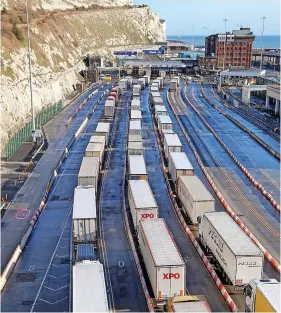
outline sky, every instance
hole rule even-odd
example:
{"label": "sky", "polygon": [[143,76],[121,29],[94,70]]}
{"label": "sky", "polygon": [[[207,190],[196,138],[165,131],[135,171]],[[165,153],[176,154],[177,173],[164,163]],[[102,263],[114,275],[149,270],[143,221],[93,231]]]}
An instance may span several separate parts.
{"label": "sky", "polygon": [[[241,26],[245,27],[250,26],[255,35],[261,35],[262,31],[262,22],[261,17],[266,16],[264,35],[280,35],[280,0],[192,0],[133,0],[134,4],[146,4],[150,6],[154,12],[159,14],[161,18],[166,20],[167,24],[167,35],[192,35],[192,26],[194,23],[194,35],[208,35],[214,33],[224,32],[225,29],[223,19],[227,19],[227,31],[231,31]],[[203,30],[205,26],[208,30]]]}

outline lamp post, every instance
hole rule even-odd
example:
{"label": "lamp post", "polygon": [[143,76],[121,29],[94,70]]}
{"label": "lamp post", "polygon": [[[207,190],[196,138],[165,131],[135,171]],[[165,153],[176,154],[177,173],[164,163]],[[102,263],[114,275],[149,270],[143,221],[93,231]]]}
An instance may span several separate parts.
{"label": "lamp post", "polygon": [[226,46],[227,35],[226,30],[226,25],[227,19],[222,20],[224,21],[225,25],[225,34],[224,49],[223,64],[223,70],[225,70],[225,60]]}
{"label": "lamp post", "polygon": [[264,15],[261,19],[263,20],[262,37],[261,53],[260,68],[260,73],[262,69],[263,50],[264,40],[264,25],[266,17]]}
{"label": "lamp post", "polygon": [[[31,108],[32,126],[32,135],[35,131],[35,118],[33,101],[32,84],[32,75],[31,60],[30,49],[31,51],[30,44],[30,31],[29,27],[28,10],[28,0],[25,1],[26,15],[27,30],[28,46],[28,51],[29,69],[29,78],[30,96]],[[33,137],[33,142],[35,142],[35,136],[31,136]]]}

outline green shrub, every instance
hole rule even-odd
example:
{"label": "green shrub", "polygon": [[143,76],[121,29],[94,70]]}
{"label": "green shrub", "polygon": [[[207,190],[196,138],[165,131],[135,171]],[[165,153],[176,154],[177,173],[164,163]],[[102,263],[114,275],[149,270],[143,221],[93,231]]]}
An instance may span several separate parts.
{"label": "green shrub", "polygon": [[20,42],[24,42],[24,40],[21,29],[19,29],[16,23],[13,23],[12,30],[13,33]]}

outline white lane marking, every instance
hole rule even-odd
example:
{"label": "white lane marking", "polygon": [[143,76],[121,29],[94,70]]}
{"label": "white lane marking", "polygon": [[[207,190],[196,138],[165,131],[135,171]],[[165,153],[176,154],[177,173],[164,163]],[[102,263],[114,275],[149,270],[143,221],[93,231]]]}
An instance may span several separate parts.
{"label": "white lane marking", "polygon": [[68,284],[66,285],[65,285],[59,288],[55,289],[54,290],[53,288],[46,286],[43,287],[52,291],[56,291],[60,290],[69,286]]}
{"label": "white lane marking", "polygon": [[65,274],[58,277],[54,276],[49,274],[48,276],[55,279],[59,279],[63,277],[68,276],[68,274]]}
{"label": "white lane marking", "polygon": [[54,302],[50,302],[41,298],[38,299],[40,300],[51,305],[55,304],[67,299],[67,297],[64,298]]}
{"label": "white lane marking", "polygon": [[34,271],[35,267],[35,265],[30,265],[29,270],[28,268],[29,273],[30,271]]}
{"label": "white lane marking", "polygon": [[125,265],[123,261],[118,261],[118,264],[120,268],[124,267],[124,265]]}

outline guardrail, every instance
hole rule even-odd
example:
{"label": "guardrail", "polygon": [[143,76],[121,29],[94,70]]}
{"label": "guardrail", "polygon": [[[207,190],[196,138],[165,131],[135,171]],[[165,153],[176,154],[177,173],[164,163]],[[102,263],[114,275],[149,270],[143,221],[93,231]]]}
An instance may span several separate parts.
{"label": "guardrail", "polygon": [[[226,302],[229,308],[233,312],[239,312],[236,305],[218,277],[213,267],[204,253],[190,229],[185,221],[180,209],[177,204],[175,197],[170,185],[169,178],[168,178],[162,153],[161,152],[161,143],[155,127],[155,123],[153,122],[154,131],[156,135],[157,142],[159,149],[162,166],[162,172],[163,172],[170,196],[171,201],[175,212],[178,217],[183,228],[187,236],[193,245],[200,257],[208,271],[218,289]],[[170,102],[168,95],[169,94],[167,91],[167,98],[170,105],[177,119],[178,119]]]}
{"label": "guardrail", "polygon": [[48,195],[53,183],[64,160],[68,154],[69,150],[73,144],[88,121],[90,117],[96,109],[97,106],[100,102],[104,94],[102,94],[95,104],[92,112],[88,114],[82,124],[71,139],[64,151],[53,172],[46,186],[44,195],[36,212],[33,216],[29,224],[30,224],[28,228],[20,242],[16,247],[9,261],[1,275],[0,282],[0,291],[2,290],[6,283],[16,263],[20,256],[31,233],[34,228],[39,217],[42,211],[44,210]]}
{"label": "guardrail", "polygon": [[[202,115],[199,111],[191,102],[184,93],[184,96],[186,100],[189,104],[192,109],[196,112],[205,125],[211,132],[222,146],[242,171],[252,184],[253,186],[257,188],[264,197],[268,199],[272,206],[280,213],[280,205],[275,201],[273,197],[269,192],[265,190],[264,186],[256,180],[244,166],[236,157],[223,141],[217,134],[214,130]],[[202,86],[201,87],[201,92],[205,100],[214,107],[223,115],[224,115],[222,111],[213,104],[205,95]]]}
{"label": "guardrail", "polygon": [[224,198],[220,192],[218,188],[208,173],[195,147],[191,141],[175,111],[172,105],[170,105],[179,124],[186,139],[190,146],[191,150],[192,150],[199,165],[206,178],[216,195],[219,200],[226,211],[233,219],[246,234],[261,250],[266,258],[270,263],[276,271],[277,270],[280,274],[280,265],[277,261],[263,246],[244,224]]}

